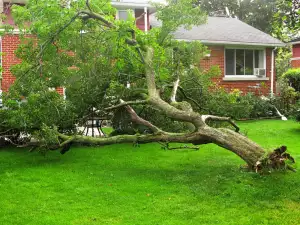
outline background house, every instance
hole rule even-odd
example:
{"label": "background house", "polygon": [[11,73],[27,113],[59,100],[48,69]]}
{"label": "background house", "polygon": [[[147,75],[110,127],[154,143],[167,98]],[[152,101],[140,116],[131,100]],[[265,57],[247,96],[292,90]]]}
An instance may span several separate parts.
{"label": "background house", "polygon": [[[207,23],[199,26],[194,26],[191,30],[179,29],[174,33],[175,39],[180,40],[189,41],[198,40],[209,47],[211,51],[210,55],[201,61],[199,65],[202,69],[207,69],[214,65],[218,65],[222,72],[221,76],[214,81],[229,90],[237,88],[244,92],[253,92],[266,95],[274,93],[275,83],[275,72],[274,48],[280,46],[285,46],[282,42],[261,31],[250,26],[235,18],[219,17],[209,17]],[[128,13],[128,9],[133,10],[137,27],[146,32],[153,27],[161,25],[155,18],[155,7],[146,0],[112,0],[112,5],[118,9],[116,18],[126,20]],[[19,60],[15,57],[14,53],[19,43],[18,31],[16,29],[15,34],[3,36],[1,42],[1,51],[3,52],[2,61],[3,71],[1,85],[2,91],[8,91],[9,87],[15,79],[8,69],[14,64],[19,63]],[[13,25],[9,4],[10,0],[0,0],[0,8],[7,16],[5,23]],[[16,0],[15,2],[19,4],[25,4],[27,0]],[[165,3],[165,0],[152,0],[151,2]],[[57,90],[63,94],[63,88]]]}
{"label": "background house", "polygon": [[291,64],[293,68],[300,68],[300,38],[297,38],[293,40],[289,43],[292,45],[292,55]]}
{"label": "background house", "polygon": [[154,3],[161,3],[165,4],[167,2],[164,0],[154,0],[150,1],[146,0],[112,0],[111,3],[114,7],[118,9],[118,11],[116,17],[117,19],[121,19],[126,20],[128,16],[128,11],[129,9],[133,11],[135,18],[137,18],[136,22],[136,26],[140,29],[144,31],[148,31],[150,28],[150,24],[149,19],[150,15],[154,13],[155,11],[155,7],[149,2]]}
{"label": "background house", "polygon": [[[285,44],[269,35],[235,18],[231,18],[224,16],[218,17],[208,17],[207,23],[199,26],[194,26],[190,31],[180,27],[174,34],[175,39],[179,40],[183,40],[188,42],[197,40],[208,46],[211,52],[209,56],[199,62],[199,66],[204,69],[207,69],[214,65],[218,65],[222,72],[220,77],[214,80],[229,91],[237,88],[245,93],[250,92],[266,95],[274,93],[276,76],[275,71],[275,60],[274,51],[275,47],[280,47],[285,45]],[[151,26],[160,26],[154,15],[150,19]]]}

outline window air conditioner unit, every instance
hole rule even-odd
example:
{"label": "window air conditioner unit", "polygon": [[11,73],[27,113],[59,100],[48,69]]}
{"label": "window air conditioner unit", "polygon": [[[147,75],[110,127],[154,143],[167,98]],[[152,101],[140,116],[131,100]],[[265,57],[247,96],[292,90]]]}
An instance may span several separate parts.
{"label": "window air conditioner unit", "polygon": [[266,75],[266,69],[262,68],[254,68],[254,75],[258,77],[265,77]]}

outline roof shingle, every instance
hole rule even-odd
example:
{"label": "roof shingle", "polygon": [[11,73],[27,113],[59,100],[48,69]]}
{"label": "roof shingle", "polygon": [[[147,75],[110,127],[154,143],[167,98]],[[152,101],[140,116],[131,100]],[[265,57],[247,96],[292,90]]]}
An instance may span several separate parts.
{"label": "roof shingle", "polygon": [[219,17],[208,17],[207,23],[199,26],[194,26],[191,30],[187,30],[182,27],[180,28],[174,33],[175,39],[189,41],[198,40],[205,44],[220,44],[243,45],[248,45],[271,46],[284,46],[285,44],[279,40],[239,20],[235,18]]}

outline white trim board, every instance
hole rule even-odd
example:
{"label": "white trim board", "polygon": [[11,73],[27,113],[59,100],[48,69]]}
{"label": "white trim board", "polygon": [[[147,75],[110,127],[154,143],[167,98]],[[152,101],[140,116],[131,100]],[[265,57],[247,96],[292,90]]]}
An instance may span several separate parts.
{"label": "white trim board", "polygon": [[295,45],[300,44],[300,41],[296,41],[298,42],[290,42],[291,45]]}
{"label": "white trim board", "polygon": [[117,2],[112,2],[112,6],[116,7],[118,9],[126,9],[130,8],[135,9],[143,9],[145,7],[149,8],[153,8],[155,7],[150,4],[145,4],[133,3]]}
{"label": "white trim board", "polygon": [[233,75],[235,76],[227,76],[223,77],[223,81],[268,81],[269,79],[269,77],[264,77],[260,78],[255,76],[248,75],[247,77],[245,76]]}
{"label": "white trim board", "polygon": [[[3,35],[16,34],[20,34],[20,30],[18,29],[13,29],[12,32],[8,32]],[[0,32],[5,32],[5,29],[0,29]]]}

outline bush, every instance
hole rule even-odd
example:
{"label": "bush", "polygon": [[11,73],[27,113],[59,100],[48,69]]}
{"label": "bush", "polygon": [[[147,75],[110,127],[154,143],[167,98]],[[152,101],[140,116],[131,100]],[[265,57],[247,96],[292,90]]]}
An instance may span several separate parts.
{"label": "bush", "polygon": [[209,114],[221,116],[225,116],[230,117],[235,119],[250,118],[268,117],[276,115],[275,109],[271,101],[267,99],[262,99],[262,98],[251,93],[246,94],[239,90],[240,89],[235,89],[229,92],[223,88],[218,86],[218,83],[214,83],[213,80],[217,77],[220,72],[218,68],[213,67],[209,70],[201,73],[200,74],[194,73],[187,74],[186,78],[182,80],[182,87],[186,90],[186,94],[197,102],[198,102],[198,105],[191,103],[194,109],[198,111],[203,114]]}
{"label": "bush", "polygon": [[300,109],[298,110],[297,111],[295,117],[295,118],[299,123],[300,121]]}
{"label": "bush", "polygon": [[283,74],[283,78],[287,79],[291,87],[292,87],[296,90],[295,91],[299,92],[300,90],[300,68],[292,68],[294,69],[290,69],[285,73]]}
{"label": "bush", "polygon": [[285,79],[280,79],[280,80],[278,83],[278,88],[280,95],[277,96],[274,102],[274,103],[281,113],[285,114],[286,116],[290,116],[294,117],[296,113],[296,111],[300,108],[297,102],[300,96],[298,91],[297,93],[294,88],[290,86],[289,85],[287,80]]}
{"label": "bush", "polygon": [[211,99],[207,102],[207,106],[209,113],[221,116],[227,116],[235,119],[254,118],[266,117],[275,116],[276,112],[271,100],[257,96],[252,93],[249,93],[245,95],[240,91],[236,89],[228,93],[223,88],[211,93]]}

